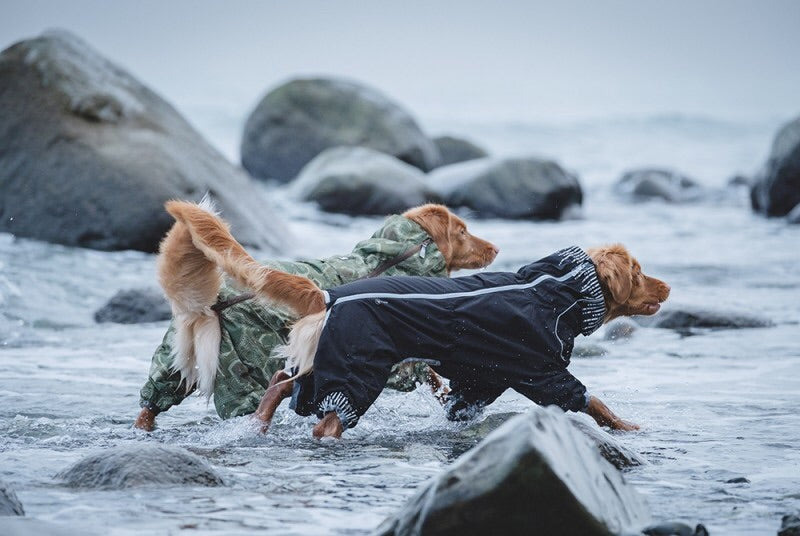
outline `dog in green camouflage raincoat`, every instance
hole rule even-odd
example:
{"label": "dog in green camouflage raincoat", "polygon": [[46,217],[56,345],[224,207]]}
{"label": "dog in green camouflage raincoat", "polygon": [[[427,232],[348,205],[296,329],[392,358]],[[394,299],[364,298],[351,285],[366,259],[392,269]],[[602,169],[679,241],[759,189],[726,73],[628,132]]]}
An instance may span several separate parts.
{"label": "dog in green camouflage raincoat", "polygon": [[[295,262],[271,261],[263,265],[284,272],[306,276],[323,290],[370,276],[399,257],[404,259],[381,272],[383,276],[406,275],[446,277],[451,269],[462,267],[450,242],[451,225],[454,232],[466,233],[464,223],[444,207],[436,205],[425,205],[401,215],[390,216],[372,237],[357,244],[350,254],[319,260],[303,260]],[[250,414],[256,410],[273,374],[284,367],[283,360],[273,356],[273,348],[285,343],[291,324],[295,319],[289,311],[251,299],[233,304],[238,293],[229,283],[220,288],[219,301],[233,303],[218,312],[221,331],[218,366],[213,391],[215,409],[223,419]],[[148,379],[140,393],[142,412],[136,423],[137,428],[152,429],[155,415],[181,403],[194,389],[187,390],[179,372],[172,367],[175,357],[175,326],[173,322],[153,357]],[[401,390],[411,390],[428,377],[429,369],[424,363],[416,363],[411,366],[399,366],[389,386]],[[441,213],[446,212],[447,222],[437,221],[406,217],[412,212],[423,213],[426,208]],[[498,251],[494,246],[475,237],[470,237],[491,249],[490,253],[481,253],[487,265]],[[413,247],[419,251],[407,257],[401,257]],[[443,241],[444,253],[439,247]]]}

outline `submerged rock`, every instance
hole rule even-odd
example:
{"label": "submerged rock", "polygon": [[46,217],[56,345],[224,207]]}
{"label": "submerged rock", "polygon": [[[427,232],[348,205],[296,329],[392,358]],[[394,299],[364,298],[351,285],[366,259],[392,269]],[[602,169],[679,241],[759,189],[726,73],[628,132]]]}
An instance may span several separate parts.
{"label": "submerged rock", "polygon": [[13,489],[7,484],[0,479],[0,516],[24,516],[24,510],[22,505]]}
{"label": "submerged rock", "polygon": [[216,486],[223,485],[223,480],[207,462],[198,456],[182,448],[143,444],[136,444],[129,446],[115,447],[87,457],[57,475],[68,486],[73,487],[99,489],[119,489],[155,485],[177,485]]}
{"label": "submerged rock", "polygon": [[638,453],[623,445],[612,436],[594,423],[587,420],[579,415],[571,414],[567,414],[573,425],[585,435],[594,445],[603,458],[620,470],[645,464],[647,462]]}
{"label": "submerged rock", "polygon": [[774,325],[769,319],[746,312],[723,310],[717,310],[686,306],[673,306],[667,305],[656,315],[648,317],[636,317],[637,323],[651,327],[671,329],[688,332],[695,329],[733,329],[769,327]]}
{"label": "submerged rock", "polygon": [[439,150],[440,158],[437,167],[449,165],[489,156],[487,151],[469,141],[453,136],[441,136],[433,138],[433,141]]}
{"label": "submerged rock", "polygon": [[322,210],[355,215],[383,215],[402,212],[409,208],[433,200],[437,200],[437,196],[423,182],[424,175],[417,169],[390,156],[370,149],[358,147],[339,147],[326,150],[305,166],[292,186],[294,193],[302,200],[316,202]]}
{"label": "submerged rock", "polygon": [[684,523],[676,522],[669,522],[656,524],[643,529],[642,533],[648,536],[709,536],[707,529],[701,524],[696,525],[694,529]]}
{"label": "submerged rock", "polygon": [[751,201],[753,209],[767,216],[785,216],[800,203],[800,116],[782,127],[776,135],[772,145],[770,154],[751,189]]}
{"label": "submerged rock", "polygon": [[439,159],[438,151],[432,140],[426,136],[408,112],[376,90],[357,83],[333,78],[294,79],[272,90],[263,97],[247,120],[243,134],[241,150],[242,164],[254,177],[287,182],[294,178],[307,163],[324,150],[336,146],[362,146],[391,155],[424,171],[434,168]]}
{"label": "submerged rock", "polygon": [[675,203],[696,200],[703,196],[704,191],[695,180],[672,170],[653,168],[644,168],[626,172],[615,186],[615,191],[619,194],[634,200],[659,199]]}
{"label": "submerged rock", "polygon": [[286,231],[268,208],[268,203],[249,178],[210,146],[170,105],[140,82],[69,32],[57,31],[14,44],[0,54],[0,209],[0,231],[62,244],[104,250],[132,249],[155,253],[160,240],[174,221],[163,209],[164,201],[175,198],[198,200],[207,190],[212,192],[236,236],[246,244],[269,249],[279,248]]}
{"label": "submerged rock", "polygon": [[791,514],[782,516],[782,522],[781,527],[778,533],[778,536],[800,536],[800,514]]}
{"label": "submerged rock", "polygon": [[422,486],[402,510],[385,521],[377,530],[377,534],[386,535],[424,534],[428,535],[497,534],[579,534],[583,536],[618,534],[628,529],[641,527],[648,522],[649,514],[644,499],[625,481],[621,474],[595,451],[558,408],[535,407],[528,413],[510,419],[438,476]]}
{"label": "submerged rock", "polygon": [[172,313],[170,306],[161,291],[149,288],[140,289],[122,290],[116,293],[105,305],[95,312],[94,317],[95,321],[99,323],[110,322],[124,324],[129,324],[162,321],[171,319]]}
{"label": "submerged rock", "polygon": [[474,211],[476,216],[518,219],[560,219],[572,208],[582,203],[582,190],[577,177],[567,172],[555,162],[534,158],[514,158],[506,159],[485,158],[439,168],[429,175],[429,185],[439,193],[447,205],[468,207]]}

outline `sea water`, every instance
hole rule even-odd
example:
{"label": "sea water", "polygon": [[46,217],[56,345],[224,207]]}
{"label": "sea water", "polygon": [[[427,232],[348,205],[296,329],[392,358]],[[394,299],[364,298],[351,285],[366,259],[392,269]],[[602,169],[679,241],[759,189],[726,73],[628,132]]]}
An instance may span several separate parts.
{"label": "sea water", "polygon": [[[671,284],[670,304],[755,314],[773,322],[773,327],[695,332],[690,336],[666,329],[639,328],[629,340],[606,341],[603,329],[577,344],[602,346],[604,357],[573,359],[570,370],[619,415],[642,426],[640,432],[619,434],[616,439],[642,454],[648,464],[626,471],[626,477],[647,499],[655,519],[703,523],[715,534],[767,534],[776,532],[782,515],[800,510],[800,326],[800,228],[752,214],[745,190],[726,185],[733,174],[752,174],[765,158],[779,121],[740,123],[668,115],[650,119],[605,119],[566,124],[475,124],[429,121],[428,130],[463,134],[500,155],[535,155],[552,158],[579,175],[586,195],[581,217],[565,221],[537,223],[468,218],[473,232],[498,244],[501,252],[491,269],[511,270],[566,246],[623,242],[640,259],[645,271]],[[303,419],[281,406],[268,435],[260,436],[248,417],[222,422],[205,400],[194,397],[158,417],[158,428],[150,435],[132,428],[151,355],[161,340],[167,323],[135,325],[95,324],[92,313],[120,289],[155,285],[154,256],[136,252],[100,252],[59,246],[0,234],[0,477],[16,490],[28,516],[101,534],[175,533],[184,528],[194,534],[245,534],[257,531],[306,535],[367,533],[410,498],[416,487],[476,443],[460,433],[464,425],[449,423],[425,387],[411,393],[386,392],[342,441],[311,440],[312,418]],[[228,485],[221,488],[155,487],[113,491],[76,490],[60,486],[54,475],[89,454],[113,445],[177,444],[203,456],[221,472]],[[283,189],[265,186],[266,193],[289,224],[295,240],[286,257],[319,257],[345,252],[380,226],[380,219],[327,215],[290,198]],[[615,197],[611,188],[624,170],[645,165],[670,166],[697,179],[711,193],[705,200],[691,204],[633,203]],[[192,118],[224,153],[235,157],[234,120],[222,123],[199,115]],[[487,412],[524,412],[532,403],[508,391]]]}

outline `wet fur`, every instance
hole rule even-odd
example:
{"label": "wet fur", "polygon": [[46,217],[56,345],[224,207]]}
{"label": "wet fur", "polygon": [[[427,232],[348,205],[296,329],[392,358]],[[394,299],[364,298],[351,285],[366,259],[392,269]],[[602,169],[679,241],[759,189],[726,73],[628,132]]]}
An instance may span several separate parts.
{"label": "wet fur", "polygon": [[[173,368],[179,371],[188,391],[196,384],[198,392],[208,397],[213,391],[216,373],[221,333],[217,315],[209,308],[216,302],[222,281],[220,269],[232,277],[241,285],[255,292],[258,297],[291,308],[300,318],[291,331],[288,344],[277,351],[289,358],[288,366],[298,367],[303,373],[310,372],[323,323],[325,306],[323,293],[312,281],[304,277],[273,270],[258,263],[233,237],[227,224],[216,214],[212,205],[205,200],[201,205],[182,201],[168,201],[164,207],[177,221],[161,243],[158,266],[159,280],[171,304],[176,324],[176,357]],[[404,216],[420,225],[437,245],[445,259],[447,271],[462,268],[479,268],[490,264],[498,253],[495,245],[469,234],[464,222],[442,205],[428,204],[407,211]]]}

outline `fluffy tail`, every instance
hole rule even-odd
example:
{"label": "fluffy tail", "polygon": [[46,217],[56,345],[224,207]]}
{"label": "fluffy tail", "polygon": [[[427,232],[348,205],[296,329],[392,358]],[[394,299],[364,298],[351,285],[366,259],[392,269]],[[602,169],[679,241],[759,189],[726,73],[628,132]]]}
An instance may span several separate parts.
{"label": "fluffy tail", "polygon": [[293,325],[288,338],[288,344],[275,347],[276,356],[286,358],[285,369],[293,371],[292,377],[283,381],[289,381],[305,374],[312,370],[320,336],[324,326],[325,312],[321,311],[302,318]]}
{"label": "fluffy tail", "polygon": [[[176,328],[176,356],[172,368],[179,371],[187,392],[196,384],[199,392],[209,398],[213,390],[218,363],[221,329],[217,315],[209,308],[216,302],[221,284],[221,274],[216,264],[211,261],[193,244],[191,235],[187,226],[177,221],[161,243],[159,248],[158,269],[159,282],[170,302]],[[197,208],[213,215],[214,208],[210,201],[204,200]]]}
{"label": "fluffy tail", "polygon": [[192,203],[179,201],[166,202],[166,210],[181,224],[185,226],[195,247],[209,260],[221,268],[241,285],[252,290],[260,297],[289,307],[301,317],[325,310],[323,292],[310,280],[304,277],[277,271],[261,265],[233,238],[227,224],[206,207]]}

